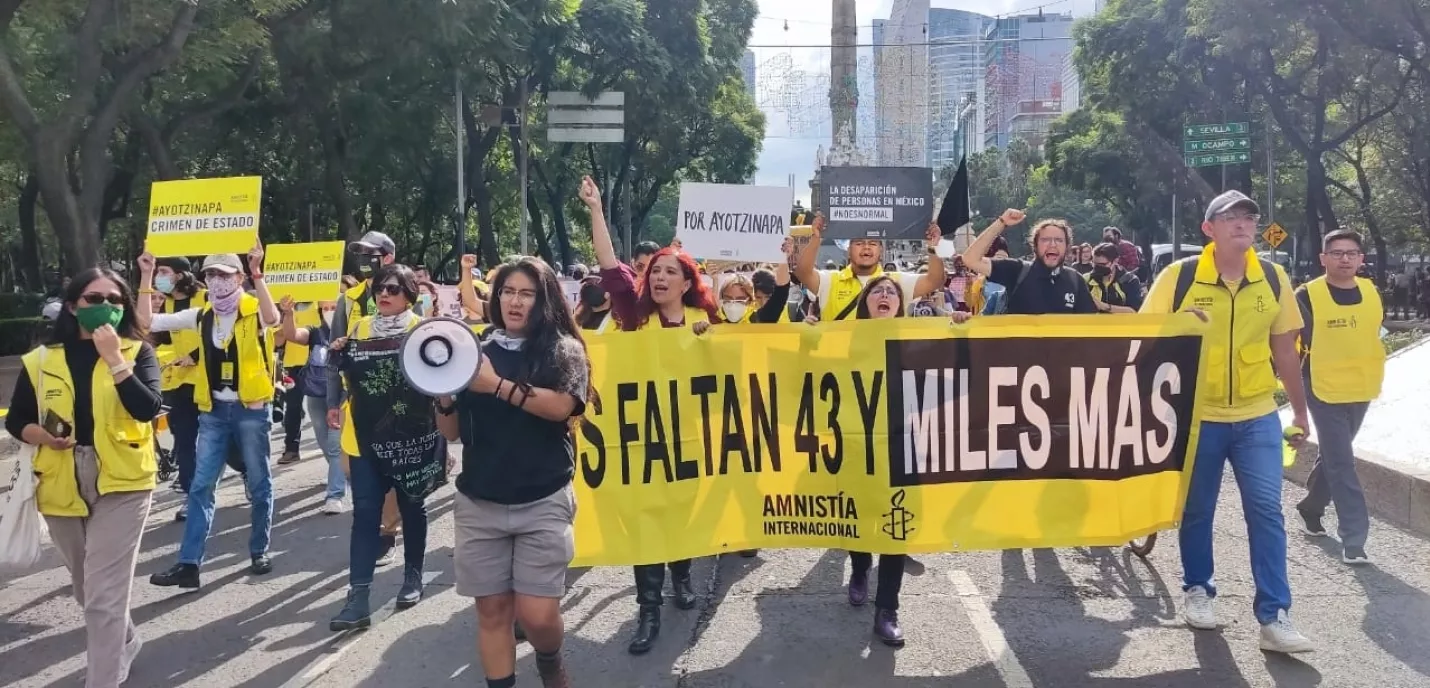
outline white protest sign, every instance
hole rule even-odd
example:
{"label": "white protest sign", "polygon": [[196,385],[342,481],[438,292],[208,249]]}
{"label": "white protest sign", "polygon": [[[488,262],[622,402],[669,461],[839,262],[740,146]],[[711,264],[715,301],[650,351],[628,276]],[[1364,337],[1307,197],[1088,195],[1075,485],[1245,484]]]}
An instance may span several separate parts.
{"label": "white protest sign", "polygon": [[793,197],[793,188],[697,183],[682,183],[676,234],[686,252],[699,259],[746,262],[776,262],[786,260],[780,248],[788,233]]}
{"label": "white protest sign", "polygon": [[569,308],[575,309],[580,299],[581,282],[564,278],[560,278],[560,283]]}

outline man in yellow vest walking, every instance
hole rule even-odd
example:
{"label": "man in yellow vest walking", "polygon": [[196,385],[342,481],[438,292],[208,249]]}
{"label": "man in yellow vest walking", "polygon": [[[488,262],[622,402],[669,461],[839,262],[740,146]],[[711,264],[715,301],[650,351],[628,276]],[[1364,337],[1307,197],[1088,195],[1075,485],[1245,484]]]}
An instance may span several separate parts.
{"label": "man in yellow vest walking", "polygon": [[1141,313],[1196,312],[1211,325],[1205,336],[1208,352],[1197,382],[1202,398],[1198,447],[1179,534],[1183,570],[1183,620],[1194,629],[1215,629],[1218,624],[1214,606],[1213,522],[1225,464],[1230,463],[1238,485],[1247,528],[1255,590],[1254,613],[1261,626],[1260,647],[1264,650],[1286,653],[1312,651],[1313,644],[1293,627],[1287,614],[1292,602],[1287,570],[1287,539],[1282,508],[1282,430],[1274,398],[1278,373],[1294,410],[1295,425],[1305,429],[1307,413],[1295,341],[1303,324],[1286,275],[1279,265],[1259,259],[1252,247],[1260,217],[1258,204],[1239,192],[1231,191],[1214,198],[1206,210],[1202,230],[1212,241],[1201,254],[1174,263],[1160,274],[1147,294]]}
{"label": "man in yellow vest walking", "polygon": [[1315,425],[1319,454],[1308,481],[1308,494],[1297,506],[1306,533],[1315,536],[1327,535],[1321,522],[1327,506],[1334,502],[1344,564],[1361,565],[1369,563],[1365,548],[1369,524],[1365,498],[1354,465],[1353,442],[1366,415],[1369,403],[1379,395],[1387,356],[1379,335],[1384,314],[1381,299],[1372,281],[1355,276],[1363,263],[1363,238],[1351,230],[1338,230],[1325,235],[1320,260],[1326,274],[1304,285],[1295,295],[1305,324],[1300,336],[1304,357],[1303,372],[1310,413]]}

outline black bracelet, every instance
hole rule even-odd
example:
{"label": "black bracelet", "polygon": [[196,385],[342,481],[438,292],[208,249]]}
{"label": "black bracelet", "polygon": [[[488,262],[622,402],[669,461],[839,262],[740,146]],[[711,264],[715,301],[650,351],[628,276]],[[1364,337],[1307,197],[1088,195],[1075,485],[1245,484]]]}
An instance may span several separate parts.
{"label": "black bracelet", "polygon": [[504,380],[499,377],[496,388],[493,394],[499,399],[501,398],[501,393],[502,387]]}

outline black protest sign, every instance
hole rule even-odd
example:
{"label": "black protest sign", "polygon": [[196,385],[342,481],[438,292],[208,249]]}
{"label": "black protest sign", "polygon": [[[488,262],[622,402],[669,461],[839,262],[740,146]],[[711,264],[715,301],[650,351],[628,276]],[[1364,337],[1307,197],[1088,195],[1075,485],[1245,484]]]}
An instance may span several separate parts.
{"label": "black protest sign", "polygon": [[352,421],[362,459],[376,461],[399,489],[413,498],[421,499],[432,493],[445,476],[446,458],[439,450],[440,444],[431,399],[412,388],[405,380],[399,364],[402,336],[351,341],[347,347],[344,366],[351,402]]}
{"label": "black protest sign", "polygon": [[1189,441],[1201,342],[1195,335],[1151,338],[1098,338],[1092,347],[1087,339],[1032,338],[903,340],[886,342],[889,378],[888,454],[891,486],[1003,480],[1113,480],[1182,469]]}
{"label": "black protest sign", "polygon": [[822,188],[822,203],[827,221],[823,236],[827,239],[873,239],[891,241],[923,239],[933,218],[933,197],[932,172],[929,168],[913,167],[824,167],[821,172]]}

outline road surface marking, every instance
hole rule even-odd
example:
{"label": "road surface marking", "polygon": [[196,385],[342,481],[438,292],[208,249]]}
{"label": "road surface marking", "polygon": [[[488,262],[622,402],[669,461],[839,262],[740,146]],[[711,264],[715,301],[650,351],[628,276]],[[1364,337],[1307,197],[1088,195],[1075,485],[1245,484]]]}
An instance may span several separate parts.
{"label": "road surface marking", "polygon": [[1003,633],[996,623],[982,595],[968,574],[961,570],[949,571],[948,578],[954,587],[956,594],[996,669],[1008,688],[1032,688],[1034,684],[1009,646]]}

